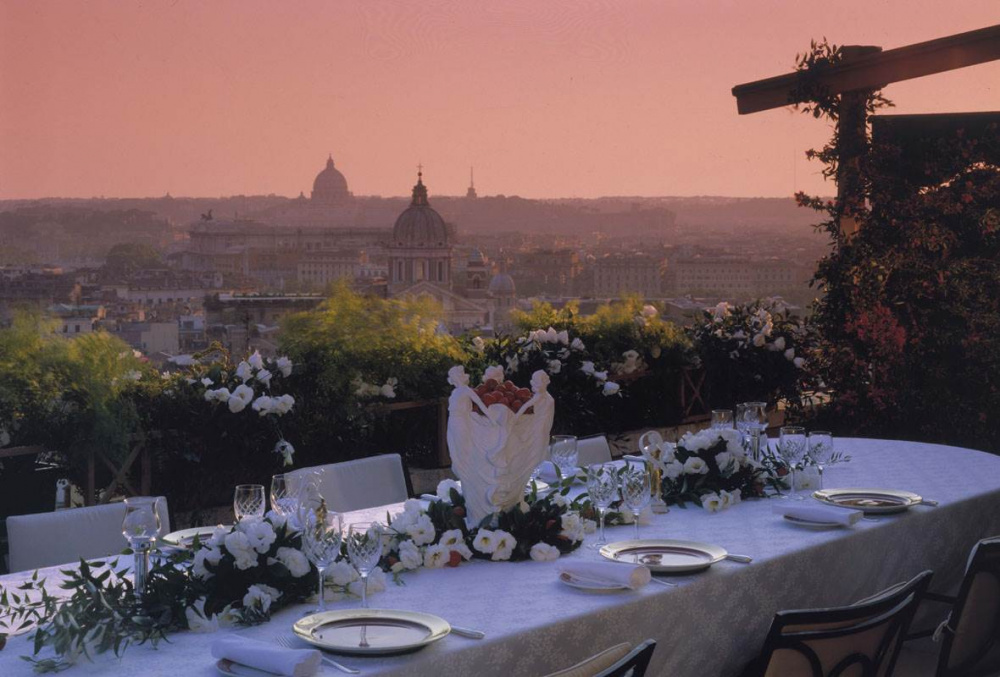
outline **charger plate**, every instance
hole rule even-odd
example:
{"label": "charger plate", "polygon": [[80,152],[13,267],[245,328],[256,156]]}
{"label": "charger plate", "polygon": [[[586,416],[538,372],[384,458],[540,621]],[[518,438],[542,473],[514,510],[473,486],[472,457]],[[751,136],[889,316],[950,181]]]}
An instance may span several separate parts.
{"label": "charger plate", "polygon": [[[449,623],[440,617],[420,612],[392,610],[362,609],[317,612],[294,623],[293,632],[300,638],[317,647],[334,653],[350,655],[390,655],[416,651],[447,636],[451,630]],[[368,646],[361,646],[361,629],[366,628]]]}
{"label": "charger plate", "polygon": [[729,554],[725,549],[715,545],[698,542],[675,540],[644,539],[615,542],[601,547],[600,554],[606,558],[615,561],[644,564],[654,573],[689,573],[705,570],[715,563],[724,559]]}
{"label": "charger plate", "polygon": [[866,513],[878,514],[897,513],[905,511],[911,507],[921,503],[923,497],[911,492],[898,490],[863,488],[850,488],[846,489],[831,489],[819,490],[813,493],[813,497],[821,502],[842,507],[858,509]]}

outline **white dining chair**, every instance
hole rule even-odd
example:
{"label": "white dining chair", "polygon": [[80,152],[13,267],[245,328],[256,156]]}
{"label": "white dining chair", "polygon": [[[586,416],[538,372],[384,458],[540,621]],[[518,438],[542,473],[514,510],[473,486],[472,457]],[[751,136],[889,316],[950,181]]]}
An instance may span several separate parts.
{"label": "white dining chair", "polygon": [[346,512],[405,501],[409,496],[407,482],[402,460],[399,454],[386,454],[332,464],[309,467],[293,471],[292,476],[312,472],[320,472],[320,493],[332,509],[338,512]]}
{"label": "white dining chair", "polygon": [[606,436],[601,435],[599,436],[578,439],[577,443],[578,463],[582,468],[594,464],[606,463],[612,461],[612,455]]}
{"label": "white dining chair", "polygon": [[[9,551],[9,570],[14,572],[70,563],[82,559],[95,559],[118,554],[129,546],[122,533],[122,524],[125,513],[125,503],[118,502],[99,506],[76,508],[52,512],[13,516],[7,519]],[[169,533],[170,525],[166,497],[157,497],[156,509],[160,520],[160,535]]]}

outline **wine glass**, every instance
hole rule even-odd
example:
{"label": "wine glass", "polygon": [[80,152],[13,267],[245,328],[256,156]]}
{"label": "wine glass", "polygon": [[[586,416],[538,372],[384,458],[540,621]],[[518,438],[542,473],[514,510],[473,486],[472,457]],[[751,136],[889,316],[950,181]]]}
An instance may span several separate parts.
{"label": "wine glass", "polygon": [[122,525],[122,532],[134,552],[135,563],[134,580],[134,594],[137,599],[141,599],[146,586],[148,575],[149,552],[155,539],[158,535],[161,527],[159,517],[156,508],[156,498],[148,497],[133,497],[125,499],[125,513]]}
{"label": "wine glass", "polygon": [[550,453],[553,464],[557,466],[563,479],[575,477],[577,470],[578,462],[577,437],[570,435],[552,435],[550,442]]}
{"label": "wine glass", "polygon": [[296,515],[300,501],[300,493],[305,483],[309,481],[308,476],[296,473],[287,473],[274,475],[271,482],[270,495],[271,509],[278,514],[286,518]]}
{"label": "wine glass", "polygon": [[798,500],[804,500],[799,491],[799,485],[802,479],[799,473],[803,472],[798,466],[804,459],[807,451],[805,429],[798,426],[786,426],[779,429],[779,443],[781,457],[789,464],[792,480],[791,485],[791,498]]}
{"label": "wine glass", "polygon": [[324,503],[317,509],[309,509],[302,516],[302,541],[303,551],[307,558],[318,569],[318,605],[315,612],[325,611],[325,570],[339,557],[342,540],[342,519],[339,514],[327,511]]}
{"label": "wine glass", "polygon": [[605,520],[606,512],[618,493],[618,484],[613,465],[609,466],[601,464],[595,464],[588,467],[587,472],[587,480],[588,494],[593,504],[598,508],[600,529],[598,541],[591,545],[592,548],[599,548],[608,543],[605,534]]}
{"label": "wine glass", "polygon": [[737,405],[737,413],[736,417],[737,427],[744,435],[749,437],[751,442],[751,452],[754,460],[760,460],[760,438],[762,433],[767,432],[768,420],[765,402],[746,402]]}
{"label": "wine glass", "polygon": [[348,556],[361,577],[362,583],[362,608],[368,608],[367,597],[367,579],[370,572],[377,566],[382,554],[382,537],[385,530],[381,523],[374,522],[359,522],[349,525],[348,532]]}
{"label": "wine glass", "polygon": [[265,494],[263,485],[246,484],[237,486],[234,495],[234,511],[237,523],[248,517],[254,518],[262,518],[265,513]]}
{"label": "wine glass", "polygon": [[711,429],[717,430],[730,429],[733,427],[734,418],[732,409],[718,409],[711,412]]}
{"label": "wine glass", "polygon": [[648,506],[652,498],[651,491],[651,477],[645,466],[640,467],[627,467],[621,478],[621,491],[624,504],[633,514],[635,539],[639,541],[639,530],[638,526],[640,513]]}
{"label": "wine glass", "polygon": [[831,463],[834,453],[833,434],[828,431],[812,431],[807,435],[808,451],[808,455],[817,465],[819,472],[820,489],[823,489],[824,472],[827,465]]}

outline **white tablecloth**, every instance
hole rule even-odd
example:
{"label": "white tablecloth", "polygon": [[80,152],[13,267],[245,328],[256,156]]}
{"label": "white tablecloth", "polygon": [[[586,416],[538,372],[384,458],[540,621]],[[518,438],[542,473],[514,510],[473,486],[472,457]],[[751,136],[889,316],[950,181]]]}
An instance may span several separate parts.
{"label": "white tablecloth", "polygon": [[[658,645],[648,674],[677,676],[736,675],[758,651],[775,610],[848,604],[928,568],[936,571],[932,589],[949,590],[959,582],[969,550],[979,538],[1000,533],[1000,457],[955,447],[886,441],[840,439],[837,449],[853,456],[853,461],[827,470],[826,487],[878,487],[910,490],[940,502],[940,507],[918,506],[903,514],[832,531],[810,531],[793,526],[772,513],[769,500],[748,501],[716,515],[697,508],[677,509],[641,528],[642,536],[706,541],[755,558],[750,565],[722,561],[705,573],[674,578],[681,586],[675,589],[653,584],[637,592],[590,594],[558,583],[555,563],[464,563],[458,569],[425,570],[405,575],[405,583],[371,597],[372,607],[419,610],[439,615],[452,623],[485,631],[488,639],[477,641],[453,635],[415,654],[383,658],[343,658],[341,662],[361,668],[364,675],[435,676],[443,675],[512,676],[544,675],[616,643],[654,638]],[[96,664],[82,663],[63,674],[168,675],[206,676],[216,674],[208,647],[215,636],[179,632],[157,650],[143,646],[130,647],[121,661],[101,657]],[[242,635],[267,640],[286,633],[304,609],[296,606],[279,613],[266,625],[234,631]],[[13,638],[0,656],[0,675],[31,675],[31,667],[17,657],[30,652],[24,638]],[[632,538],[632,526],[608,529],[611,540]],[[599,559],[598,553],[585,547],[568,556],[579,559]],[[334,609],[360,606],[353,600],[335,603]],[[4,585],[17,581],[17,574],[0,579]],[[338,674],[326,666],[323,674]]]}

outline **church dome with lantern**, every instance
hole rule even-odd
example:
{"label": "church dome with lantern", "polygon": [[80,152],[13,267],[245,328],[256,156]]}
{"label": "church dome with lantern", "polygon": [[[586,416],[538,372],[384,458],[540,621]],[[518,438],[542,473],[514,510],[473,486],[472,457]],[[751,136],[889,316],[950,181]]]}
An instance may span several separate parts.
{"label": "church dome with lantern", "polygon": [[312,202],[327,205],[337,205],[347,203],[352,196],[348,189],[347,182],[343,174],[335,168],[331,155],[328,159],[325,167],[315,178],[311,195]]}
{"label": "church dome with lantern", "polygon": [[449,245],[449,230],[440,214],[429,205],[427,188],[422,184],[422,171],[418,175],[418,181],[412,192],[412,200],[410,206],[399,215],[394,225],[392,239],[394,246],[413,247],[444,247]]}

